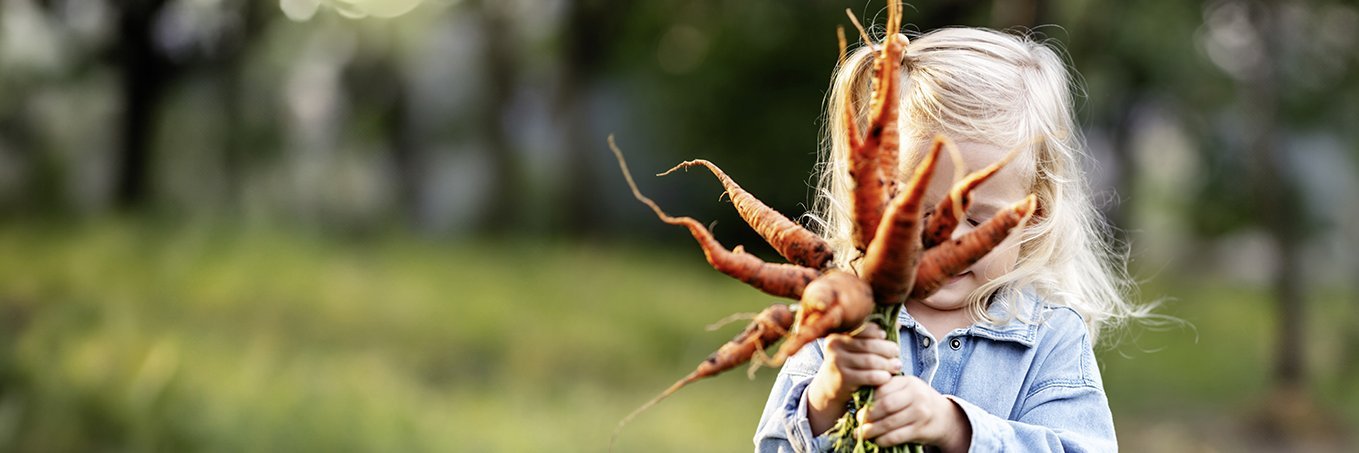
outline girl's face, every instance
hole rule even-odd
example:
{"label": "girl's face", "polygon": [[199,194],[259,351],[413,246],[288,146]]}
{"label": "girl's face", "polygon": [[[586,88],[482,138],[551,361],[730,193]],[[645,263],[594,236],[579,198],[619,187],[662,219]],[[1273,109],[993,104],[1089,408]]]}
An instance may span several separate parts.
{"label": "girl's face", "polygon": [[[1029,193],[1030,183],[1026,170],[1027,157],[1021,154],[973,191],[971,206],[953,234],[955,238],[972,231],[977,225],[989,219],[999,211],[1023,199]],[[994,279],[1014,269],[1019,254],[1019,235],[1012,233],[1007,239],[971,267],[948,282],[936,293],[924,301],[924,305],[937,310],[951,310],[965,307],[967,295],[987,281]],[[957,146],[965,164],[964,172],[971,172],[985,167],[1001,159],[1010,149],[989,144],[974,142],[958,142]],[[946,151],[940,154],[939,163],[926,196],[926,209],[932,209],[948,192],[953,183],[954,167],[953,160]]]}

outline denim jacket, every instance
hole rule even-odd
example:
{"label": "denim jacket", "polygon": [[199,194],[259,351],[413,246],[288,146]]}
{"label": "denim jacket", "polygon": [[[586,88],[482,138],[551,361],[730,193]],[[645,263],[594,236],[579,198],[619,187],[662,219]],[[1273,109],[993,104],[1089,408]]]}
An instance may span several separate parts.
{"label": "denim jacket", "polygon": [[[903,370],[923,379],[962,408],[972,427],[971,452],[1011,451],[1079,451],[1110,452],[1118,450],[1112,418],[1085,324],[1073,309],[1042,304],[1039,299],[1030,295],[1019,298],[1021,316],[999,325],[981,323],[952,331],[942,338],[936,338],[903,310],[899,321]],[[786,361],[773,386],[754,438],[757,452],[829,451],[831,442],[825,433],[815,437],[808,422],[806,388],[823,361],[823,344],[820,340],[808,345]],[[999,299],[989,309],[995,319],[1013,318]]]}

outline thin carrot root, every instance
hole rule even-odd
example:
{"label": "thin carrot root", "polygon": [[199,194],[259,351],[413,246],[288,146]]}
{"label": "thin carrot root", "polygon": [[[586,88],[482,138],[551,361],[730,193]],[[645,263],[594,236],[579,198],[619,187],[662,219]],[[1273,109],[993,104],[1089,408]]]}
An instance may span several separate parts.
{"label": "thin carrot root", "polygon": [[771,295],[799,300],[805,287],[820,274],[817,270],[805,267],[789,264],[766,263],[753,255],[745,253],[733,253],[720,244],[704,226],[691,217],[673,217],[667,214],[652,200],[641,193],[630,174],[622,154],[610,135],[609,144],[617,159],[621,170],[635,197],[652,209],[659,219],[668,224],[683,226],[688,229],[703,250],[708,262],[716,269]]}
{"label": "thin carrot root", "polygon": [[847,41],[843,26],[836,26],[837,37],[839,54],[837,60],[837,64],[842,63],[845,61],[847,54]]}
{"label": "thin carrot root", "polygon": [[[922,237],[922,241],[926,249],[932,248],[949,240],[954,230],[969,208],[972,200],[971,192],[997,173],[1014,158],[1023,147],[1014,148],[998,161],[984,168],[970,174],[955,183],[950,190],[948,196],[944,197],[935,207],[932,215],[926,225]],[[961,172],[960,158],[956,157],[957,151],[955,146],[944,138],[955,157],[955,169]]]}
{"label": "thin carrot root", "polygon": [[609,450],[611,453],[623,428],[635,418],[641,414],[676,392],[681,388],[699,379],[696,371],[675,383],[655,397],[636,409],[621,420],[617,425],[610,439]]}
{"label": "thin carrot root", "polygon": [[916,170],[915,174],[902,193],[895,198],[865,255],[863,269],[864,277],[872,287],[875,302],[887,305],[904,303],[914,283],[915,269],[920,257],[921,243],[921,210],[925,193],[936,167],[943,142],[936,140]]}
{"label": "thin carrot root", "polygon": [[793,326],[796,318],[793,308],[784,304],[774,304],[756,315],[743,331],[712,354],[702,362],[691,376],[694,380],[715,375],[749,361],[758,353],[762,353],[766,347],[777,342],[786,335]]}
{"label": "thin carrot root", "polygon": [[706,167],[719,181],[741,217],[758,233],[785,258],[795,264],[814,269],[822,269],[832,261],[833,254],[826,241],[762,202],[741,187],[719,167],[707,160],[697,159],[681,163],[658,176],[667,175],[681,168],[687,168],[700,165]]}
{"label": "thin carrot root", "polygon": [[746,374],[748,379],[753,380],[758,370],[769,365],[769,356],[762,350],[755,354],[747,367]]}
{"label": "thin carrot root", "polygon": [[[846,102],[845,107],[842,112],[844,122],[847,129],[846,133],[851,151],[859,149],[862,141],[858,129],[857,114],[853,102]],[[846,13],[849,17],[859,32],[862,42],[868,45],[871,41],[867,34],[850,9],[846,8]],[[837,32],[839,40],[839,64],[843,64],[847,53],[847,49],[843,31],[843,27],[837,27]],[[859,232],[854,234],[857,242]]]}
{"label": "thin carrot root", "polygon": [[709,331],[715,331],[730,323],[743,320],[753,320],[757,314],[755,313],[735,313],[725,317],[706,326],[705,329]]}
{"label": "thin carrot root", "polygon": [[861,327],[874,308],[872,292],[867,283],[852,274],[832,269],[808,286],[800,304],[793,330],[771,359],[772,364],[782,365],[785,360],[808,343],[832,333],[848,332]]}
{"label": "thin carrot root", "polygon": [[774,304],[755,316],[754,320],[739,334],[700,363],[695,370],[622,419],[616,427],[611,437],[610,446],[611,451],[623,427],[637,416],[689,384],[736,367],[749,361],[757,352],[762,353],[765,348],[781,339],[792,326],[795,319],[792,308],[784,304]]}
{"label": "thin carrot root", "polygon": [[1009,236],[1013,230],[1026,223],[1038,206],[1034,195],[1029,195],[1023,200],[1004,210],[985,222],[976,229],[963,236],[941,244],[936,248],[926,251],[916,272],[915,285],[909,297],[916,300],[927,298],[945,284],[949,278],[965,270],[995,248]]}
{"label": "thin carrot root", "polygon": [[869,36],[866,30],[850,8],[846,8],[845,12],[851,22],[859,33],[861,41],[866,45],[873,45],[873,41]]}

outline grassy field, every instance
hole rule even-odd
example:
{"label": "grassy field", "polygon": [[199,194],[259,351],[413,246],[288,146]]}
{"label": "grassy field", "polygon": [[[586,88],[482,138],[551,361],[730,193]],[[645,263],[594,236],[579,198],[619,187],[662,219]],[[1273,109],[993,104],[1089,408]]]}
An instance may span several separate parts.
{"label": "grassy field", "polygon": [[[754,312],[775,301],[707,268],[697,250],[653,251],[643,247],[520,242],[442,243],[399,236],[349,242],[297,233],[148,227],[141,224],[101,223],[87,226],[0,225],[0,451],[602,451],[617,420],[682,375],[741,327],[704,331],[704,326],[733,312]],[[1246,442],[1249,424],[1236,414],[1262,412],[1272,334],[1268,304],[1259,289],[1222,284],[1158,282],[1144,293],[1176,296],[1165,312],[1190,321],[1194,328],[1128,332],[1128,339],[1101,353],[1103,370],[1125,449],[1160,446],[1173,451],[1229,450]],[[640,418],[622,435],[619,451],[746,451],[775,371],[763,369],[752,382],[738,372],[698,383]],[[1359,383],[1338,377],[1343,350],[1334,338],[1354,318],[1342,294],[1313,311],[1316,398],[1342,431],[1359,418]]]}

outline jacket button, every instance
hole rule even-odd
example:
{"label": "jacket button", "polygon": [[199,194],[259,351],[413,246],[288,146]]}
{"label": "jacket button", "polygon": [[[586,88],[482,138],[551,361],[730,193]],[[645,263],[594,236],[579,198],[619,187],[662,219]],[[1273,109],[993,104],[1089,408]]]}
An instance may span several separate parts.
{"label": "jacket button", "polygon": [[954,350],[958,350],[961,348],[962,344],[961,340],[957,338],[953,338],[950,342],[950,347]]}
{"label": "jacket button", "polygon": [[922,337],[921,340],[921,346],[924,348],[929,348],[931,344],[931,342],[930,338],[926,337]]}

